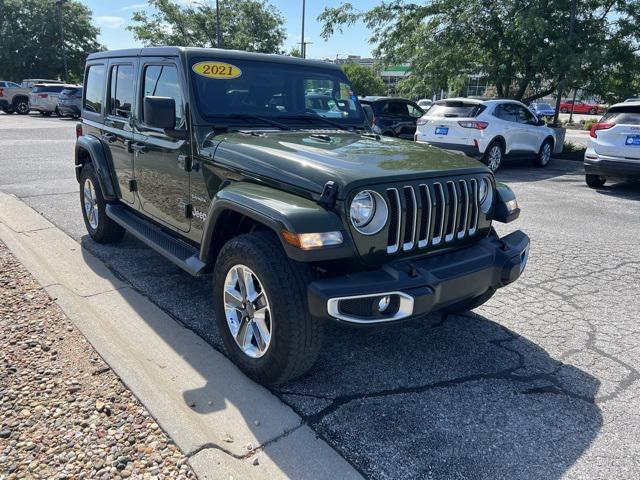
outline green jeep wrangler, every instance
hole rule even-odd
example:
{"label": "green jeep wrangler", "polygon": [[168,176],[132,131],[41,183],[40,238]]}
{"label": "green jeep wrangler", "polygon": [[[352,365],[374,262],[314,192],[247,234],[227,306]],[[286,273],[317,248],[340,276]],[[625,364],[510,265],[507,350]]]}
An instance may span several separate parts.
{"label": "green jeep wrangler", "polygon": [[161,47],[94,53],[87,58],[82,120],[78,125],[75,158],[82,211],[89,235],[99,243],[117,242],[129,232],[192,275],[213,274],[214,316],[229,356],[249,376],[262,384],[282,383],[310,369],[321,348],[324,324],[329,320],[360,326],[402,321],[439,310],[455,312],[481,306],[499,288],[517,280],[526,265],[530,239],[520,230],[499,239],[491,221],[510,222],[520,214],[511,189],[497,182],[485,165],[459,154],[371,133],[356,95],[341,69],[331,64],[290,57],[211,49]]}

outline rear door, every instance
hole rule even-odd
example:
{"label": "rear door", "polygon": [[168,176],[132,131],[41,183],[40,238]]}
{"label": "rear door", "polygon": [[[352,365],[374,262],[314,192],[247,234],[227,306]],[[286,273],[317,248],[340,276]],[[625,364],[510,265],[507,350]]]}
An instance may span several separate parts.
{"label": "rear door", "polygon": [[176,104],[176,129],[187,129],[187,121],[185,113],[185,102],[182,93],[187,89],[180,74],[181,70],[176,58],[142,58],[140,65],[140,106],[137,111],[135,142],[133,146],[135,151],[135,170],[138,192],[142,207],[146,212],[160,222],[186,232],[190,230],[190,178],[186,162],[191,153],[189,140],[181,140],[168,137],[162,130],[151,127],[145,123],[143,107],[145,96],[172,97]]}
{"label": "rear door", "polygon": [[133,205],[135,199],[134,188],[133,154],[131,150],[131,144],[133,140],[132,115],[135,102],[135,78],[137,66],[137,59],[114,59],[109,62],[109,71],[107,93],[107,112],[102,131],[101,138],[110,151],[114,168],[123,200]]}
{"label": "rear door", "polygon": [[612,125],[610,128],[598,129],[594,141],[596,153],[602,155],[626,158],[631,159],[640,159],[640,104],[635,105],[625,105],[611,108],[603,117],[600,121],[601,124]]}

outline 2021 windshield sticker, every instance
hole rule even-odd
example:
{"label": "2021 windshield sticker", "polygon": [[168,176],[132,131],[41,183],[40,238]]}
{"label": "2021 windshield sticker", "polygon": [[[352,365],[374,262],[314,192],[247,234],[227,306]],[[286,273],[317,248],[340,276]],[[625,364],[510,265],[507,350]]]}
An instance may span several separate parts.
{"label": "2021 windshield sticker", "polygon": [[203,61],[193,65],[192,70],[198,75],[213,79],[232,79],[240,77],[242,73],[241,69],[231,64],[214,61]]}

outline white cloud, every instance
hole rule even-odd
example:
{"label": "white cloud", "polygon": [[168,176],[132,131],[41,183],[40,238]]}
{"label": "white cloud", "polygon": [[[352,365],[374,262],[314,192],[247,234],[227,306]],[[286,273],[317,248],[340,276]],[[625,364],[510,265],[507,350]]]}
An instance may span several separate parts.
{"label": "white cloud", "polygon": [[117,29],[122,27],[125,23],[125,19],[121,17],[115,16],[96,16],[95,19],[96,24],[100,27],[111,29]]}
{"label": "white cloud", "polygon": [[127,11],[132,10],[136,10],[145,8],[149,5],[146,3],[136,3],[126,6],[123,7],[119,10]]}

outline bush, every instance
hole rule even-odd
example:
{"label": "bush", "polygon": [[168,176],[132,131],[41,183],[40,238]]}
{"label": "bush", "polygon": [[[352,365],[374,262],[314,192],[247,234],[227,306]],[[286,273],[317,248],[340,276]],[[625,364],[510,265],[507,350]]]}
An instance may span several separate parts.
{"label": "bush", "polygon": [[578,146],[571,142],[565,142],[564,145],[563,149],[563,153],[568,153],[583,152],[587,149],[586,148],[582,146]]}
{"label": "bush", "polygon": [[585,131],[586,130],[590,130],[593,125],[593,124],[597,123],[597,120],[591,119],[590,120],[586,120],[583,125]]}

